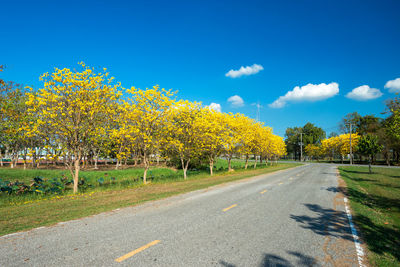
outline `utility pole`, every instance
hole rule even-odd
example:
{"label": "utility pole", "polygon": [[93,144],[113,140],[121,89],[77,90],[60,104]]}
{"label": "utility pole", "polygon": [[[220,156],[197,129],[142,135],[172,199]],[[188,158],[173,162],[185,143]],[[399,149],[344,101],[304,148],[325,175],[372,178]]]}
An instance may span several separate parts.
{"label": "utility pole", "polygon": [[354,164],[353,163],[353,161],[352,157],[353,159],[352,152],[352,125],[353,124],[349,123],[350,127],[350,165]]}
{"label": "utility pole", "polygon": [[300,151],[301,149],[300,153],[301,152],[300,159],[301,163],[303,160],[303,153],[302,148],[303,144],[302,139],[302,134],[304,133],[300,133],[301,138],[300,145]]}

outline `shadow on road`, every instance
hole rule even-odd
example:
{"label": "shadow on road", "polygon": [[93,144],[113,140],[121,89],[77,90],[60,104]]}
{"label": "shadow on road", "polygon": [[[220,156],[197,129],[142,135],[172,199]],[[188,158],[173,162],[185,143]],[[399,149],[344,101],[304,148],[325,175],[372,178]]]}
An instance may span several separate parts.
{"label": "shadow on road", "polygon": [[290,215],[290,217],[300,223],[301,227],[307,229],[311,230],[315,233],[319,235],[328,236],[328,235],[347,240],[352,240],[352,235],[348,226],[348,221],[346,213],[342,211],[338,211],[330,208],[324,208],[319,205],[313,204],[304,204],[310,211],[314,212],[316,216],[310,217],[312,216],[304,215],[300,216],[296,215]]}
{"label": "shadow on road", "polygon": [[[328,208],[324,208],[318,205],[310,204],[304,204],[308,209],[316,214],[316,216],[302,215],[304,216],[291,215],[291,218],[297,221],[303,228],[312,230],[314,233],[325,236],[333,236],[347,240],[353,240],[348,224],[347,216],[344,212],[338,211]],[[400,229],[394,225],[394,229],[383,225],[379,225],[375,223],[368,217],[361,215],[354,215],[353,220],[360,229],[362,237],[367,243],[369,250],[379,254],[390,254],[399,261],[400,259]],[[353,201],[371,208],[377,211],[385,209],[400,212],[400,200],[372,194],[367,194],[356,189],[339,187],[330,187],[325,190],[332,192],[341,192]]]}
{"label": "shadow on road", "polygon": [[[284,267],[305,266],[311,266],[316,264],[315,259],[313,258],[298,252],[290,251],[285,251],[290,255],[295,256],[295,260],[291,262],[288,260],[274,254],[265,253],[259,266],[262,267]],[[230,267],[236,267],[236,265],[227,262],[222,260],[219,261],[219,262],[221,266]]]}

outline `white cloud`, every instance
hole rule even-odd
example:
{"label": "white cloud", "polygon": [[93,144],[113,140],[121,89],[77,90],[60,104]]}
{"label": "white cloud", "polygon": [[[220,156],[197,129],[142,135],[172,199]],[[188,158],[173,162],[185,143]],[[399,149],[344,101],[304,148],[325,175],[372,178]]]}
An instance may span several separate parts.
{"label": "white cloud", "polygon": [[400,92],[400,78],[396,78],[396,79],[388,81],[385,85],[384,87],[390,90],[388,91],[392,93],[396,93]]}
{"label": "white cloud", "polygon": [[323,83],[315,85],[313,84],[308,84],[302,87],[296,86],[292,91],[288,91],[284,96],[280,96],[279,98],[269,105],[269,107],[274,108],[281,108],[285,106],[289,102],[295,102],[308,101],[312,102],[329,98],[334,96],[339,93],[339,85],[334,82],[327,84]]}
{"label": "white cloud", "polygon": [[232,107],[243,107],[244,105],[244,101],[240,96],[236,95],[230,97],[226,100],[231,104]]}
{"label": "white cloud", "polygon": [[381,97],[383,94],[379,89],[371,88],[367,85],[363,85],[353,89],[352,91],[346,94],[346,97],[352,99],[360,101],[363,101],[375,99]]}
{"label": "white cloud", "polygon": [[211,103],[208,107],[213,110],[214,110],[218,112],[222,112],[221,105],[217,103]]}
{"label": "white cloud", "polygon": [[262,66],[258,64],[254,64],[251,66],[245,66],[247,67],[240,66],[242,67],[238,70],[234,70],[232,69],[225,74],[226,77],[236,78],[240,77],[244,75],[248,76],[249,75],[257,74],[259,72],[264,69],[263,66]]}

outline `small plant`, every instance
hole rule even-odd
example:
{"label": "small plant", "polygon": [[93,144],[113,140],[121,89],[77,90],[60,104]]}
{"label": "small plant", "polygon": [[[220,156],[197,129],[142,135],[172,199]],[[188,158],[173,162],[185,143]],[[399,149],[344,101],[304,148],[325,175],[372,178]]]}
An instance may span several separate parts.
{"label": "small plant", "polygon": [[100,178],[96,181],[98,182],[100,186],[104,184],[104,180],[105,181],[103,177]]}

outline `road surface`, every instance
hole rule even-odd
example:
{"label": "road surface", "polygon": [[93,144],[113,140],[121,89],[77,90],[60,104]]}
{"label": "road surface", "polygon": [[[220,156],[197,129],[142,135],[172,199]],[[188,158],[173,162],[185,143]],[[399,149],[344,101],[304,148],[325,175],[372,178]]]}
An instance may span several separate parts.
{"label": "road surface", "polygon": [[345,209],[335,166],[330,164],[309,164],[303,166],[222,185],[132,207],[122,209],[34,230],[0,237],[0,266],[208,266],[358,266],[356,250]]}

